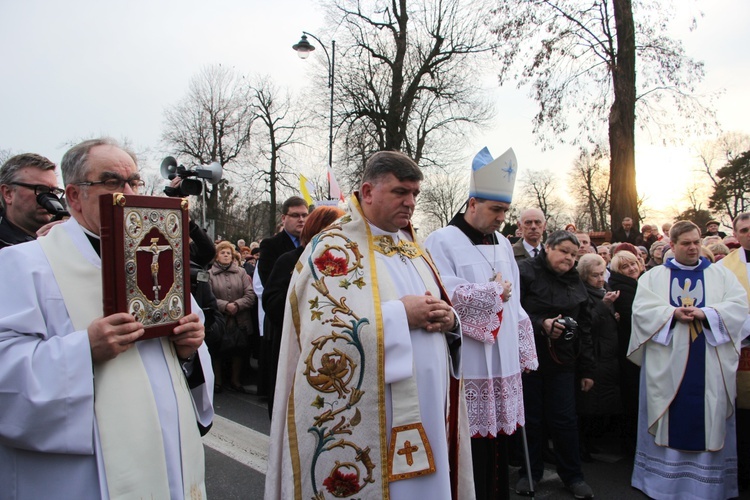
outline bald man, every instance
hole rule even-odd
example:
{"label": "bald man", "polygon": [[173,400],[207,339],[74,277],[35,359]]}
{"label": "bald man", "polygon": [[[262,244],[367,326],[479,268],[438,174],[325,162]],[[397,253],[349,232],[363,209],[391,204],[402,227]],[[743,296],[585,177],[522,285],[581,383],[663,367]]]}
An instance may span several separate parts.
{"label": "bald man", "polygon": [[533,208],[524,210],[521,214],[519,221],[520,227],[522,234],[522,238],[513,245],[513,249],[514,257],[517,262],[529,258],[535,257],[541,250],[542,241],[546,226],[546,219],[543,212],[540,209]]}

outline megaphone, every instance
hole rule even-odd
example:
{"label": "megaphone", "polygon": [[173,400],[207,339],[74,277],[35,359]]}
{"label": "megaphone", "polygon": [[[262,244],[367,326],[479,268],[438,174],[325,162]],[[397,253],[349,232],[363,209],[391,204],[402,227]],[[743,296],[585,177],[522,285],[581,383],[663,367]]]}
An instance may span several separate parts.
{"label": "megaphone", "polygon": [[195,169],[197,177],[201,178],[206,180],[213,185],[217,184],[221,181],[223,173],[223,169],[221,165],[217,160],[208,165],[203,165]]}
{"label": "megaphone", "polygon": [[176,159],[171,156],[167,156],[162,162],[160,168],[160,173],[163,178],[172,180],[177,173],[178,164]]}
{"label": "megaphone", "polygon": [[182,165],[179,165],[176,159],[171,156],[167,156],[162,162],[160,168],[160,175],[166,179],[172,180],[176,177],[183,179],[178,188],[166,187],[164,191],[168,196],[180,196],[199,195],[202,191],[202,183],[188,177],[195,177],[206,180],[213,185],[217,184],[221,181],[223,173],[223,168],[219,162],[215,161],[208,165],[203,165],[188,169]]}

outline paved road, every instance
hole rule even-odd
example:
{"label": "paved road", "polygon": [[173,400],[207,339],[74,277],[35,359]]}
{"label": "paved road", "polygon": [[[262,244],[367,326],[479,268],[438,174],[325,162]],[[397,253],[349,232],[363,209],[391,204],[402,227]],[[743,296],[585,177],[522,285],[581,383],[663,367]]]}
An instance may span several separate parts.
{"label": "paved road", "polygon": [[[246,499],[251,500],[262,499],[268,449],[270,424],[265,403],[260,397],[231,392],[226,392],[215,396],[216,418],[212,430],[203,440],[206,453],[207,489],[208,497],[214,500]],[[598,499],[617,500],[644,500],[646,496],[630,487],[630,476],[632,472],[632,462],[613,452],[594,455],[594,462],[583,464],[586,479],[592,487]],[[535,498],[549,500],[569,500],[574,497],[565,490],[561,481],[550,465],[538,487]],[[511,476],[511,485],[515,484],[518,469],[514,469]],[[512,493],[511,498],[516,499],[526,498]],[[750,493],[740,498],[750,499]]]}

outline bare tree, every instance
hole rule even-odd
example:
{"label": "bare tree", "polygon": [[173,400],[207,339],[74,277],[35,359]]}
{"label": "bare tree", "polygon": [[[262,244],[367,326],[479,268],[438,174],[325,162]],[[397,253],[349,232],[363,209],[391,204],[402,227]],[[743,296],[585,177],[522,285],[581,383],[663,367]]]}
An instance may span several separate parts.
{"label": "bare tree", "polygon": [[608,158],[600,146],[591,151],[583,149],[574,163],[573,168],[569,173],[569,183],[572,187],[571,192],[576,203],[574,218],[575,223],[578,228],[589,228],[594,231],[605,231],[609,229],[610,197],[610,191],[609,172],[606,166]]}
{"label": "bare tree", "polygon": [[422,190],[419,197],[419,210],[425,216],[422,218],[424,231],[422,234],[427,234],[436,229],[447,226],[451,219],[461,208],[468,198],[468,187],[465,176],[457,168],[447,172],[433,171],[427,176],[421,186]]}
{"label": "bare tree", "polygon": [[250,97],[256,113],[257,118],[263,127],[257,127],[253,135],[257,152],[266,164],[255,173],[254,177],[264,182],[270,198],[269,212],[267,216],[267,224],[268,236],[275,234],[277,203],[277,187],[279,183],[291,188],[293,182],[292,177],[293,172],[286,168],[285,153],[288,148],[297,142],[295,137],[300,127],[301,119],[292,115],[291,97],[287,94],[282,96],[280,90],[267,76],[256,81],[250,88]]}
{"label": "bare tree", "polygon": [[13,154],[12,150],[8,149],[0,149],[0,165],[2,165],[6,161],[13,156]]}
{"label": "bare tree", "polygon": [[484,26],[483,0],[390,0],[331,0],[328,9],[329,17],[346,31],[338,37],[340,46],[349,47],[339,58],[335,88],[337,116],[345,139],[343,143],[352,149],[344,152],[348,180],[358,178],[362,166],[361,157],[377,150],[400,150],[422,165],[438,164],[444,165],[455,159],[455,152],[459,151],[470,125],[483,124],[492,116],[492,106],[480,95],[474,73],[467,68],[477,65],[478,56],[492,48],[491,36]]}
{"label": "bare tree", "polygon": [[[162,139],[167,148],[182,161],[188,160],[200,164],[208,164],[217,160],[227,172],[239,172],[249,167],[245,159],[251,136],[251,128],[256,116],[248,95],[247,86],[240,74],[218,64],[204,68],[192,78],[187,95],[180,102],[166,110]],[[208,186],[206,214],[209,220],[218,220],[221,193],[229,194],[226,186],[228,179],[223,179],[218,186]],[[217,222],[216,230],[223,234],[224,228]]]}
{"label": "bare tree", "polygon": [[[635,127],[637,106],[640,127],[644,127],[650,122],[667,128],[680,122],[662,111],[668,109],[689,118],[685,123],[695,125],[698,117],[714,117],[691,94],[694,84],[704,76],[703,65],[686,56],[681,42],[669,38],[666,33],[673,10],[661,0],[504,0],[497,3],[494,29],[502,45],[498,53],[503,66],[500,74],[501,82],[514,78],[520,86],[530,85],[539,110],[533,121],[537,138],[547,146],[566,139],[573,143],[596,142],[603,123],[608,123],[611,191],[611,221],[618,222],[626,215],[637,219],[638,201],[635,180]],[[574,133],[566,136],[569,129],[568,119],[571,115],[579,119]]]}
{"label": "bare tree", "polygon": [[163,196],[164,194],[163,189],[167,181],[157,172],[150,170],[141,170],[141,177],[145,184],[143,188],[138,193],[148,196]]}
{"label": "bare tree", "polygon": [[566,208],[565,204],[557,194],[560,187],[554,175],[548,170],[529,170],[525,172],[521,181],[521,187],[522,205],[527,208],[539,208],[543,213],[548,224],[548,228],[552,230],[558,227],[562,219],[566,214]]}

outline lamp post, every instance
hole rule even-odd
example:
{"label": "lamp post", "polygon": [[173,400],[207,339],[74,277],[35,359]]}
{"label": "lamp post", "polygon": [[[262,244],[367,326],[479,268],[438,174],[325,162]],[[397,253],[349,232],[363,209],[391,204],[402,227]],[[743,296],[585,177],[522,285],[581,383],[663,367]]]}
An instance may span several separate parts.
{"label": "lamp post", "polygon": [[[311,37],[319,43],[323,49],[326,55],[328,64],[328,86],[330,90],[329,141],[329,168],[332,168],[333,144],[333,121],[334,87],[335,55],[335,39],[331,43],[331,55],[321,40],[313,34],[303,31],[303,34],[299,42],[291,47],[298,53],[298,57],[305,60],[316,47],[308,42],[307,36]],[[331,200],[330,191],[330,180],[327,181],[328,188],[327,199]]]}

